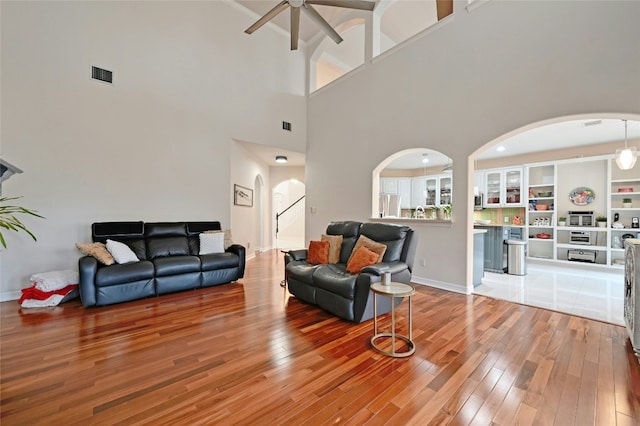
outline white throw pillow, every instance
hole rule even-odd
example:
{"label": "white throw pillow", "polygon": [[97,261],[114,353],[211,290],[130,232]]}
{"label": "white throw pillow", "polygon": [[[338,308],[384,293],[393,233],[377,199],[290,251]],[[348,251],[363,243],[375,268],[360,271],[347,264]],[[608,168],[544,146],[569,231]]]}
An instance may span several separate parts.
{"label": "white throw pillow", "polygon": [[126,244],[112,240],[108,239],[106,243],[107,250],[108,250],[118,264],[120,264],[139,261],[139,260],[133,251]]}
{"label": "white throw pillow", "polygon": [[231,234],[231,230],[227,229],[228,230],[216,230],[204,231],[205,234],[224,233],[224,248],[225,250],[230,247],[233,243]]}
{"label": "white throw pillow", "polygon": [[224,233],[221,232],[217,233],[199,233],[200,241],[200,246],[199,255],[207,254],[220,253],[225,253],[224,242]]}

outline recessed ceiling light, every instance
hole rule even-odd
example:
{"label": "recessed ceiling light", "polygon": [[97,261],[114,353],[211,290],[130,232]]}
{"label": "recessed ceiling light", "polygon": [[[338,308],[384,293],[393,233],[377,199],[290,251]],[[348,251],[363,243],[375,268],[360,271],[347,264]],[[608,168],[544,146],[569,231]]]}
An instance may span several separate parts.
{"label": "recessed ceiling light", "polygon": [[278,163],[287,163],[288,161],[287,157],[282,155],[279,155],[275,157],[275,161]]}
{"label": "recessed ceiling light", "polygon": [[501,145],[497,147],[496,150],[498,152],[502,152],[506,150],[506,148],[502,145]]}
{"label": "recessed ceiling light", "polygon": [[422,160],[421,160],[423,164],[425,164],[429,162],[429,160],[427,156],[429,155],[427,154],[422,154],[423,156]]}

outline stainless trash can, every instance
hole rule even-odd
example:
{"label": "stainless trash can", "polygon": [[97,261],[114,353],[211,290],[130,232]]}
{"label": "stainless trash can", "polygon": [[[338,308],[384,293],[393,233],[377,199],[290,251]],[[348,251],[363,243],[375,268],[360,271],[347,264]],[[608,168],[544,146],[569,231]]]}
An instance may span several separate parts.
{"label": "stainless trash can", "polygon": [[526,275],[526,251],[527,243],[526,241],[509,239],[505,241],[507,248],[507,273],[515,275]]}

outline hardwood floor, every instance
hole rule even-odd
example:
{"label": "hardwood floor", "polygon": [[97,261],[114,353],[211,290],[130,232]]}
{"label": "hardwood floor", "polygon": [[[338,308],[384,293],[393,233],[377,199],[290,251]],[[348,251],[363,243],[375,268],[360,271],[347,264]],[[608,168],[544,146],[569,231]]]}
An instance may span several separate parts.
{"label": "hardwood floor", "polygon": [[[415,355],[404,359],[389,358],[371,350],[372,321],[352,325],[285,294],[279,283],[284,272],[280,253],[274,250],[248,261],[246,277],[237,283],[99,308],[84,309],[77,300],[56,308],[21,310],[16,301],[1,303],[0,368],[1,425],[138,424],[276,424],[305,425],[338,424],[573,425],[640,425],[640,368],[623,327],[479,296],[465,296],[418,285],[414,301],[413,335],[417,346]],[[400,329],[406,329],[406,301],[398,308]],[[389,315],[384,315],[382,325],[389,325]]]}

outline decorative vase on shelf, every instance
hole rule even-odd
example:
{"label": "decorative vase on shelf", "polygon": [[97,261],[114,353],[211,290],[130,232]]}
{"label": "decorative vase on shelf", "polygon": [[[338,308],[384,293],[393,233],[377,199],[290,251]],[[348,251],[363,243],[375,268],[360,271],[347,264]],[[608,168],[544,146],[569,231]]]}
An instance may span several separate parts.
{"label": "decorative vase on shelf", "polygon": [[624,198],[623,201],[623,208],[631,208],[632,206],[632,202],[631,198]]}

